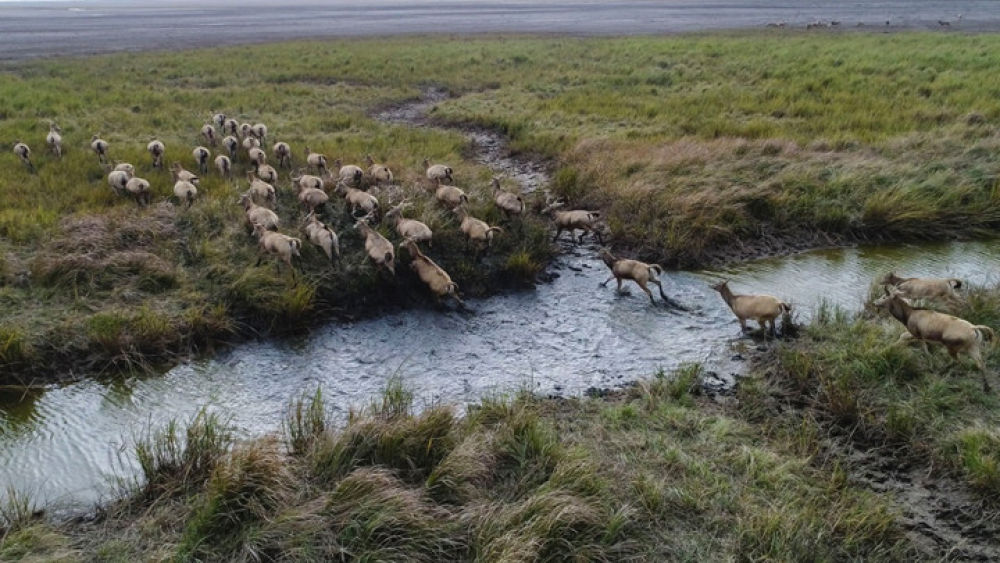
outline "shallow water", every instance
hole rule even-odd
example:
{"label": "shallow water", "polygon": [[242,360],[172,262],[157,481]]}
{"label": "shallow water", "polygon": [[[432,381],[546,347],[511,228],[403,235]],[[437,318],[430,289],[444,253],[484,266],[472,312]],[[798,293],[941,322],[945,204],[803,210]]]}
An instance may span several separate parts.
{"label": "shallow water", "polygon": [[904,277],[953,277],[978,285],[1000,282],[1000,242],[962,242],[910,245],[882,246],[818,250],[787,257],[763,259],[721,270],[716,274],[730,277],[751,287],[764,288],[799,307],[814,308],[823,301],[851,309],[861,308],[871,283],[891,270]]}
{"label": "shallow water", "polygon": [[718,274],[729,277],[736,292],[770,292],[792,301],[803,321],[821,300],[854,309],[859,307],[872,279],[893,267],[903,274],[959,277],[974,283],[995,282],[1000,250],[994,243],[971,242],[914,247],[854,248],[816,251],[790,257],[760,260],[717,272],[679,272],[663,275],[666,292],[697,311],[679,313],[654,305],[634,286],[630,295],[617,295],[613,287],[599,288],[607,273],[591,247],[569,247],[552,268],[560,277],[536,290],[470,301],[471,313],[412,310],[347,324],[330,324],[301,339],[246,343],[213,359],[182,365],[161,376],[82,382],[31,395],[0,398],[0,480],[39,499],[65,505],[95,502],[108,488],[107,475],[130,472],[128,457],[120,455],[132,436],[173,418],[187,419],[203,406],[229,417],[245,436],[277,430],[290,398],[322,386],[329,403],[342,415],[351,406],[364,405],[396,373],[416,392],[419,404],[468,402],[489,394],[527,388],[543,393],[579,394],[591,387],[615,387],[688,362],[703,362],[724,379],[742,365],[731,359],[733,342],[743,342],[735,320],[706,282]]}
{"label": "shallow water", "polygon": [[[203,408],[222,414],[246,437],[278,430],[290,400],[321,386],[328,404],[341,416],[375,397],[396,374],[415,392],[418,404],[475,402],[483,396],[526,389],[541,393],[580,394],[591,388],[612,388],[695,361],[711,370],[714,386],[729,387],[743,368],[738,351],[746,343],[731,312],[706,283],[720,276],[729,277],[736,293],[773,293],[794,304],[798,320],[805,320],[821,301],[857,310],[874,279],[894,267],[901,275],[957,277],[976,284],[997,281],[1000,245],[978,242],[820,250],[788,257],[758,260],[716,272],[671,272],[661,276],[666,293],[693,310],[680,313],[649,301],[634,284],[629,295],[618,295],[612,286],[599,287],[609,274],[593,246],[572,246],[564,234],[563,251],[549,269],[557,278],[533,290],[469,301],[471,311],[409,310],[351,323],[332,323],[298,339],[246,343],[211,359],[184,364],[158,376],[92,380],[24,395],[0,394],[0,501],[9,487],[29,494],[38,504],[84,508],[113,493],[110,477],[135,474],[129,446],[134,438],[173,419],[188,420]],[[528,158],[507,156],[502,139],[490,131],[470,130],[466,132],[478,160],[518,182],[526,193],[546,185],[545,166]],[[421,100],[378,113],[380,120],[427,127],[426,112],[447,94],[430,89]]]}

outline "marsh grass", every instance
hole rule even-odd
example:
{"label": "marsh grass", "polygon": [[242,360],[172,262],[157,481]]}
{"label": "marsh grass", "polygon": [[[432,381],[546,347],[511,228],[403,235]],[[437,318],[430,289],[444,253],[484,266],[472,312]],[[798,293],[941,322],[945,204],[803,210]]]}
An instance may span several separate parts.
{"label": "marsh grass", "polygon": [[[494,61],[499,75],[491,87],[442,104],[436,115],[443,119],[474,123],[507,132],[518,149],[557,156],[564,167],[554,178],[553,189],[579,207],[604,209],[616,243],[647,258],[684,267],[843,241],[935,240],[990,234],[1000,223],[995,182],[1000,165],[995,157],[996,120],[1000,113],[988,68],[1000,55],[996,37],[987,35],[881,34],[812,35],[802,34],[717,34],[599,40],[553,39],[508,43],[508,53],[496,54],[485,41],[478,62]],[[505,77],[506,64],[524,75]]]}
{"label": "marsh grass", "polygon": [[139,466],[140,477],[138,498],[147,500],[184,493],[202,487],[218,463],[234,446],[233,430],[215,414],[202,410],[185,425],[173,419],[163,428],[137,438],[134,443],[133,452]]}
{"label": "marsh grass", "polygon": [[[962,477],[994,507],[998,492],[1000,451],[995,429],[1000,422],[996,375],[999,356],[995,345],[985,349],[992,393],[984,393],[977,368],[969,361],[954,363],[940,346],[932,345],[926,353],[918,346],[896,345],[897,337],[906,329],[894,319],[879,317],[869,311],[854,315],[829,311],[805,327],[802,339],[780,345],[760,367],[762,380],[751,380],[740,390],[744,415],[799,435],[813,433],[802,448],[817,447],[817,435],[831,428],[865,446],[882,446],[903,460],[932,461],[934,467]],[[975,287],[967,290],[963,304],[952,313],[975,324],[997,326],[1000,295],[997,288]],[[800,405],[804,410],[793,410],[791,414],[781,414],[780,403]]]}
{"label": "marsh grass", "polygon": [[156,559],[201,560],[616,561],[678,559],[902,559],[911,553],[884,498],[852,488],[840,474],[812,467],[809,457],[760,441],[757,428],[699,401],[695,382],[700,369],[691,366],[678,377],[660,376],[631,390],[600,399],[540,399],[527,394],[483,400],[460,417],[443,406],[416,411],[410,391],[395,381],[370,405],[338,423],[329,418],[320,392],[305,394],[290,405],[284,443],[272,436],[234,444],[213,418],[202,414],[185,427],[175,424],[146,441],[146,474],[157,486],[140,486],[121,502],[102,507],[100,521],[57,524],[29,520],[32,537],[47,538],[40,543],[18,534],[0,538],[0,553],[17,553],[23,557],[56,552],[96,553],[115,560]]}
{"label": "marsh grass", "polygon": [[[195,171],[191,149],[202,142],[197,132],[216,109],[242,120],[268,123],[271,143],[280,139],[293,145],[293,166],[304,166],[304,146],[356,163],[369,152],[394,170],[400,186],[378,193],[385,208],[409,196],[416,203],[409,213],[426,221],[436,232],[434,248],[424,250],[452,274],[464,294],[475,296],[529,284],[552,255],[541,220],[530,218],[498,239],[492,251],[479,259],[467,251],[453,215],[443,212],[423,186],[422,158],[451,163],[462,186],[473,198],[470,212],[497,222],[488,189],[491,171],[471,161],[462,133],[381,123],[368,116],[380,108],[416,96],[427,82],[423,78],[404,83],[360,66],[366,77],[342,75],[342,63],[354,66],[339,48],[304,42],[255,48],[281,70],[244,73],[253,57],[221,64],[205,62],[224,53],[239,54],[239,49],[87,58],[87,66],[68,59],[4,66],[0,94],[0,139],[24,136],[35,149],[38,172],[0,166],[0,239],[2,306],[0,317],[0,380],[11,385],[60,376],[60,366],[72,364],[76,373],[152,369],[171,362],[175,357],[246,336],[296,331],[330,316],[372,314],[387,306],[428,303],[430,295],[406,266],[409,257],[402,252],[396,280],[378,275],[365,260],[361,241],[339,197],[319,211],[324,221],[339,232],[344,258],[333,264],[306,241],[296,280],[267,258],[257,267],[257,243],[249,234],[236,199],[245,186],[245,157],[236,159],[233,182],[219,177],[213,170],[202,177],[197,204],[188,210],[175,204],[169,173],[153,169],[144,145],[155,135],[167,145],[166,164],[176,161]],[[130,162],[152,183],[153,204],[145,209],[112,193],[88,143],[95,131],[110,142],[111,159]],[[302,238],[302,214],[284,170],[276,187],[283,232]],[[47,154],[42,140],[50,118],[62,126],[66,152],[60,161]],[[327,60],[323,65],[285,64],[319,49]],[[98,86],[107,81],[133,85],[128,88]],[[400,239],[384,225],[379,230],[395,242]],[[348,49],[367,52],[362,44]]]}
{"label": "marsh grass", "polygon": [[[212,110],[270,125],[271,139],[291,142],[296,167],[302,165],[304,145],[354,163],[370,152],[394,170],[405,193],[417,199],[409,214],[428,223],[437,234],[432,255],[471,296],[530,283],[551,254],[543,223],[534,218],[500,236],[493,251],[478,261],[466,251],[455,221],[420,192],[422,158],[452,163],[459,184],[473,194],[472,214],[497,223],[487,189],[491,171],[471,161],[460,133],[379,123],[368,116],[434,87],[452,95],[432,108],[432,121],[490,127],[509,136],[514,150],[549,156],[558,168],[551,188],[576,206],[604,209],[616,245],[644,259],[683,267],[845,241],[933,240],[986,235],[1000,225],[996,180],[1000,174],[995,123],[1000,113],[994,78],[999,42],[993,35],[737,33],[601,39],[520,37],[404,38],[285,43],[162,53],[124,54],[6,64],[0,89],[0,139],[26,138],[36,149],[38,172],[32,175],[8,153],[0,170],[0,257],[4,379],[17,382],[75,360],[84,372],[153,364],[246,334],[291,331],[331,315],[369,313],[375,303],[427,303],[428,295],[404,266],[396,282],[380,278],[365,262],[350,221],[337,198],[322,214],[341,236],[345,258],[332,268],[316,249],[304,248],[299,285],[269,262],[253,268],[257,253],[234,200],[241,188],[210,173],[203,179],[200,202],[188,211],[172,206],[168,175],[151,169],[143,146],[154,134],[167,144],[167,159],[194,168],[190,151]],[[133,162],[153,184],[155,205],[143,210],[112,194],[86,142],[95,131],[111,142],[111,158]],[[110,314],[142,303],[159,318],[132,343],[111,332],[86,330],[93,314]],[[284,231],[299,234],[301,216],[285,179],[277,186]],[[67,153],[59,162],[46,155],[42,142],[49,119],[62,125]],[[237,161],[237,179],[247,164]]]}

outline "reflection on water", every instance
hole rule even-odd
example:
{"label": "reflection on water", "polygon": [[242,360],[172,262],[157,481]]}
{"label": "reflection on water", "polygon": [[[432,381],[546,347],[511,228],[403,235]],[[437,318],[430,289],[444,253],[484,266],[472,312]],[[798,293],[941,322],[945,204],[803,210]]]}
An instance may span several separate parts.
{"label": "reflection on water", "polygon": [[535,290],[470,302],[473,314],[421,310],[400,312],[380,318],[322,327],[303,340],[247,343],[209,360],[182,365],[161,376],[82,382],[41,393],[0,397],[0,480],[43,501],[89,503],[98,500],[110,471],[130,472],[128,457],[119,454],[132,437],[173,418],[188,419],[204,406],[228,417],[246,436],[277,429],[289,399],[322,384],[327,401],[340,413],[367,402],[393,374],[399,374],[422,402],[460,403],[525,387],[544,393],[578,394],[590,387],[613,387],[686,362],[704,362],[724,375],[740,367],[729,360],[731,343],[739,338],[738,323],[706,282],[712,276],[728,276],[736,293],[768,292],[794,303],[801,319],[821,300],[858,309],[873,279],[893,268],[902,275],[953,276],[975,283],[995,282],[998,253],[991,243],[959,243],[934,246],[824,250],[783,258],[761,260],[715,272],[666,274],[664,290],[697,311],[683,314],[652,306],[634,285],[630,296],[617,296],[612,287],[600,288],[607,271],[591,249],[569,249],[555,264],[558,279]]}
{"label": "reflection on water", "polygon": [[717,273],[740,281],[734,290],[740,292],[739,287],[764,288],[801,307],[813,308],[823,300],[855,310],[862,305],[872,283],[891,270],[904,277],[954,277],[973,284],[992,284],[1000,281],[1000,247],[994,242],[965,242],[919,245],[819,250],[788,257],[759,260],[723,270]]}

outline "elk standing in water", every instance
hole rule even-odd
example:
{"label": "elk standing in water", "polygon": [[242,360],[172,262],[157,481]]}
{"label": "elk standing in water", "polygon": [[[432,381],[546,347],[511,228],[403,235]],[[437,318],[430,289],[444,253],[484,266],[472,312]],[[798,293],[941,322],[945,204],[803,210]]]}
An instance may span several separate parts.
{"label": "elk standing in water", "polygon": [[665,294],[657,275],[663,273],[663,268],[657,264],[649,264],[636,260],[619,258],[615,256],[606,248],[601,248],[599,255],[602,260],[612,271],[612,275],[600,285],[604,287],[613,279],[617,280],[618,292],[622,293],[622,280],[632,280],[647,294],[652,304],[656,304],[653,295],[646,284],[653,283],[657,285],[662,299],[669,305],[679,309],[686,309],[681,304],[670,298]]}
{"label": "elk standing in water", "polygon": [[762,330],[768,331],[771,335],[775,335],[775,319],[779,316],[783,316],[783,331],[789,320],[791,306],[775,297],[768,295],[742,295],[734,294],[728,286],[728,279],[710,286],[711,288],[719,292],[732,311],[738,318],[742,331],[747,332],[746,319],[756,320],[760,325]]}

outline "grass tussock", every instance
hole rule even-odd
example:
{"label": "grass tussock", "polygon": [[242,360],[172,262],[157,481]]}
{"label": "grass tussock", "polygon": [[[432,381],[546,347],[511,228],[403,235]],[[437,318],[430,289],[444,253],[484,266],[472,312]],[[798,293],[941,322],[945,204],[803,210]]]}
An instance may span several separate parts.
{"label": "grass tussock", "polygon": [[683,559],[903,559],[915,553],[903,538],[887,501],[849,486],[841,473],[815,468],[808,457],[766,443],[753,426],[702,403],[696,395],[700,369],[690,367],[676,378],[660,375],[637,388],[602,399],[538,399],[526,394],[512,399],[488,399],[469,409],[464,418],[441,406],[414,413],[411,396],[395,382],[378,401],[339,425],[330,420],[319,392],[291,403],[284,444],[272,437],[236,444],[211,428],[216,422],[202,415],[181,432],[187,441],[163,438],[179,433],[169,431],[157,438],[155,470],[146,473],[158,486],[141,486],[123,502],[103,508],[101,520],[57,525],[32,522],[28,529],[47,538],[45,545],[30,543],[22,534],[0,539],[0,550],[31,555],[53,549],[99,554],[114,560],[156,559],[201,560],[615,561]]}
{"label": "grass tussock", "polygon": [[[995,345],[984,349],[993,393],[983,393],[979,372],[971,361],[953,362],[939,345],[931,345],[927,353],[919,346],[897,345],[897,337],[906,329],[894,319],[875,317],[870,311],[855,315],[828,309],[820,312],[799,341],[782,344],[761,368],[764,378],[742,388],[744,413],[756,420],[772,421],[775,426],[800,437],[802,450],[819,450],[819,432],[802,432],[818,424],[827,424],[866,446],[882,445],[905,460],[932,460],[935,467],[960,475],[986,499],[995,499],[998,492],[1000,450],[995,429],[1000,422],[996,375],[1000,359]],[[962,305],[952,313],[975,324],[999,325],[1000,293],[996,288],[970,288]],[[808,407],[804,413],[782,416],[779,404],[787,401]]]}
{"label": "grass tussock", "polygon": [[216,414],[201,410],[185,427],[173,419],[162,429],[136,440],[133,449],[140,471],[141,482],[139,498],[149,499],[183,493],[203,486],[220,460],[232,447],[234,442],[233,431]]}

